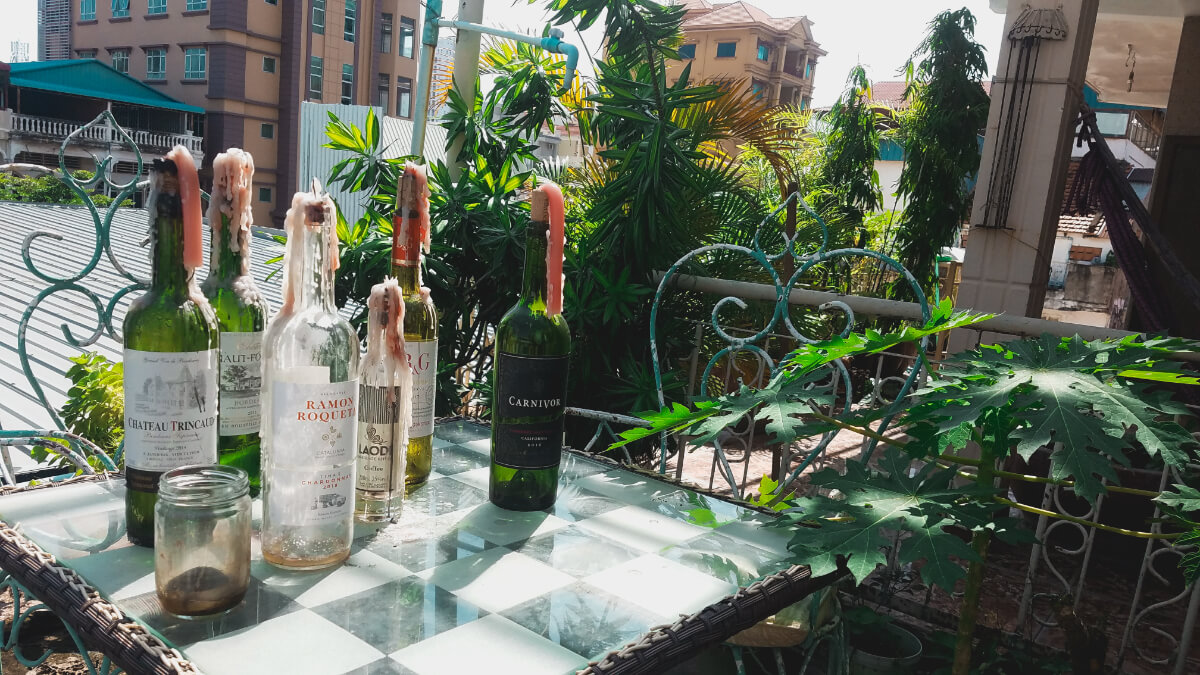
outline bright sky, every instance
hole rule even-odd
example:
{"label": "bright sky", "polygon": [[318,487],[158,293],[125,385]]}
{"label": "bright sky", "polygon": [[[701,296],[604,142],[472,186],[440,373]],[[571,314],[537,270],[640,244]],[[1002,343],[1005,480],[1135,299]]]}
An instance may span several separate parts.
{"label": "bright sky", "polygon": [[[829,54],[819,61],[816,88],[813,103],[817,106],[829,105],[836,99],[852,66],[861,61],[872,80],[902,79],[897,73],[922,37],[929,21],[940,11],[967,6],[978,19],[976,38],[987,48],[991,74],[995,67],[1003,30],[1003,17],[990,11],[987,0],[809,0],[747,0],[775,16],[806,15],[814,22],[814,37]],[[9,42],[16,40],[29,41],[31,55],[36,55],[36,0],[2,0],[4,20],[0,22],[0,60],[9,60]],[[485,23],[510,29],[539,29],[548,15],[542,2],[531,5],[525,0],[485,0]],[[593,51],[600,47],[601,33],[593,28],[581,40]],[[578,42],[580,38],[571,29],[565,38],[570,42]],[[451,11],[457,2],[445,3]]]}

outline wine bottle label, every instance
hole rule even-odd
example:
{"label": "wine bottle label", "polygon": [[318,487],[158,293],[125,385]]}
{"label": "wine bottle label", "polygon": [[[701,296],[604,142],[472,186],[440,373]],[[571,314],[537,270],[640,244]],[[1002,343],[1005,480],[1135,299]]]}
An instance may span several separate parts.
{"label": "wine bottle label", "polygon": [[413,373],[412,384],[413,388],[412,399],[412,423],[409,433],[410,438],[421,438],[432,434],[434,425],[437,348],[437,340],[411,340],[405,339],[406,356]]}
{"label": "wine bottle label", "polygon": [[269,459],[270,483],[269,509],[273,523],[289,526],[315,525],[347,517],[353,506],[355,444],[358,380],[334,383],[291,382],[285,374],[271,386],[272,434]]}
{"label": "wine bottle label", "polygon": [[496,463],[511,468],[538,469],[556,466],[560,461],[564,423],[563,411],[565,400],[569,356],[530,357],[500,352],[496,366],[496,389],[493,413],[493,458]]}
{"label": "wine bottle label", "polygon": [[124,352],[125,430],[125,459],[128,469],[161,473],[187,464],[217,463],[217,349],[188,352],[149,352],[126,348]]}
{"label": "wine bottle label", "polygon": [[390,491],[403,487],[405,482],[404,451],[394,448],[397,417],[397,406],[400,393],[398,387],[393,387],[392,397],[389,401],[387,387],[361,385],[360,390],[358,428],[357,488],[361,490]]}
{"label": "wine bottle label", "polygon": [[259,433],[260,425],[260,398],[262,382],[262,332],[220,332],[219,405],[219,436],[230,436]]}

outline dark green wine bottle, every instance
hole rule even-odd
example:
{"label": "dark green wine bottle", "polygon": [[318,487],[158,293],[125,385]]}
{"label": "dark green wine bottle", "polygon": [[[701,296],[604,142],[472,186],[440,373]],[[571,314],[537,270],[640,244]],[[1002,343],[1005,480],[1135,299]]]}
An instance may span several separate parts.
{"label": "dark green wine bottle", "polygon": [[[531,221],[527,227],[523,289],[518,302],[501,320],[496,330],[489,494],[492,503],[509,510],[528,511],[545,509],[553,505],[556,496],[564,426],[564,409],[571,338],[567,323],[561,313],[561,294],[557,302],[548,297],[554,292],[561,293],[560,285],[548,292],[547,258],[548,232],[554,229],[558,238],[557,253],[561,262],[561,220],[552,229],[550,222],[552,217],[544,188],[538,188],[531,201]],[[551,272],[561,279],[561,263]],[[554,215],[562,219],[560,207]]]}
{"label": "dark green wine bottle", "polygon": [[262,343],[269,310],[250,272],[250,247],[252,219],[251,196],[254,164],[249,154],[234,147],[220,154],[213,161],[214,178],[208,213],[211,236],[209,273],[201,288],[214,310],[220,335],[219,348],[218,388],[219,392],[218,449],[220,463],[240,468],[248,473],[251,496],[257,496],[260,488],[260,430],[262,374]]}
{"label": "dark green wine bottle", "polygon": [[123,323],[125,415],[126,524],[129,541],[142,546],[153,546],[154,514],[159,477],[166,471],[185,465],[217,462],[217,362],[218,333],[213,310],[196,285],[195,269],[201,265],[200,198],[195,166],[186,150],[178,147],[166,159],[155,162],[150,175],[150,194],[147,204],[150,221],[152,274],[150,288],[131,304]]}

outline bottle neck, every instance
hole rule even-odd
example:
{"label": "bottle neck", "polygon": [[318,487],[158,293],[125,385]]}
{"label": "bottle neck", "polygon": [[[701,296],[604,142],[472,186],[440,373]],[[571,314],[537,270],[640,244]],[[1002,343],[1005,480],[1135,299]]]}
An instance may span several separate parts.
{"label": "bottle neck", "polygon": [[548,224],[530,221],[526,230],[526,237],[524,275],[521,300],[524,304],[545,307],[547,269],[546,265]]}
{"label": "bottle neck", "polygon": [[399,286],[405,298],[414,298],[419,296],[422,282],[420,267],[418,266],[393,266],[393,275],[397,280]]}
{"label": "bottle neck", "polygon": [[213,230],[212,247],[210,254],[211,273],[215,275],[217,279],[224,281],[247,275],[249,271],[249,267],[245,252],[239,242],[232,242],[228,216],[221,215],[220,230]]}
{"label": "bottle neck", "polygon": [[152,266],[151,288],[160,292],[184,292],[191,276],[183,265],[184,227],[181,202],[177,193],[160,193],[155,200],[155,220],[152,226],[151,252]]}
{"label": "bottle neck", "polygon": [[421,249],[422,243],[420,227],[420,216],[418,212],[409,210],[405,218],[398,214],[393,221],[392,270],[392,274],[396,279],[405,298],[419,298],[422,281],[420,266],[422,257]]}
{"label": "bottle neck", "polygon": [[329,258],[329,230],[333,225],[326,224],[315,226],[302,226],[292,235],[303,237],[299,251],[303,254],[297,299],[298,306],[302,308],[319,307],[325,311],[332,313],[336,312],[334,297],[334,272],[331,268]]}

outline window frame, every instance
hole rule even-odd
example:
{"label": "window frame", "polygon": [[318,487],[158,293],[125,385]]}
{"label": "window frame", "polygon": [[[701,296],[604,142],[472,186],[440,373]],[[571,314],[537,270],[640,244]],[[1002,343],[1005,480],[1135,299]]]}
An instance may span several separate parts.
{"label": "window frame", "polygon": [[344,105],[354,105],[354,88],[355,80],[354,65],[345,62],[342,66],[340,102]]}
{"label": "window frame", "polygon": [[404,58],[415,58],[416,46],[415,34],[416,30],[416,20],[405,16],[401,16],[400,21],[400,37],[398,43],[398,55]]}
{"label": "window frame", "polygon": [[[269,186],[259,186],[258,190],[257,199],[259,203],[273,203],[273,189]],[[263,198],[264,194],[265,190],[266,199]]]}
{"label": "window frame", "polygon": [[[79,21],[92,21],[96,20],[97,4],[97,0],[80,0],[79,7]],[[90,6],[90,12],[87,10]]]}
{"label": "window frame", "polygon": [[[736,58],[737,42],[720,42],[716,43],[716,53],[715,58]],[[727,46],[731,48],[729,54],[722,54],[722,48]]]}
{"label": "window frame", "polygon": [[[130,17],[130,0],[111,0],[111,14],[112,18],[126,18]],[[123,8],[119,8],[119,5],[123,5]]]}
{"label": "window frame", "polygon": [[413,115],[413,106],[412,102],[413,94],[413,79],[398,75],[396,89],[397,93],[396,104],[396,116],[405,119],[411,119]]}
{"label": "window frame", "polygon": [[[145,49],[146,65],[146,80],[155,81],[162,81],[166,80],[166,48],[162,47],[153,47]],[[156,71],[151,71],[151,65],[152,61],[161,61],[162,70]]]}
{"label": "window frame", "polygon": [[356,39],[357,23],[357,0],[345,0],[343,35],[345,41],[353,43]]}
{"label": "window frame", "polygon": [[[129,63],[131,54],[129,49],[115,49],[110,54],[110,64],[113,68],[115,70],[124,74],[128,74],[129,70]],[[121,57],[124,62],[124,68],[123,70],[117,67],[118,57]]]}
{"label": "window frame", "polygon": [[185,5],[185,11],[191,12],[200,11],[208,11],[208,0],[186,0]]}
{"label": "window frame", "polygon": [[762,42],[758,42],[756,56],[758,61],[766,62],[770,61],[771,49],[770,45]]}
{"label": "window frame", "polygon": [[376,102],[383,112],[387,116],[390,111],[390,88],[391,74],[379,73],[377,80],[377,93]]}
{"label": "window frame", "polygon": [[392,14],[388,13],[381,13],[380,33],[381,37],[379,53],[390,54],[394,35],[394,18]]}
{"label": "window frame", "polygon": [[262,139],[275,140],[275,127],[274,123],[268,122],[260,122],[260,136]]}
{"label": "window frame", "polygon": [[[262,68],[263,72],[271,74],[277,74],[277,59],[273,56],[262,56]],[[270,64],[270,68],[267,67],[268,61]]]}
{"label": "window frame", "polygon": [[151,16],[165,14],[167,13],[167,0],[147,0],[147,15]]}
{"label": "window frame", "polygon": [[[207,79],[207,47],[190,47],[184,49],[184,79],[192,81],[202,81]],[[194,64],[188,62],[196,57],[199,57],[199,69],[193,68]]]}
{"label": "window frame", "polygon": [[[307,98],[314,98],[319,101],[323,100],[323,57],[314,56],[310,55],[310,61],[308,71],[308,94]],[[317,85],[314,89],[314,78]]]}
{"label": "window frame", "polygon": [[681,60],[694,60],[696,51],[697,44],[695,43],[681,45],[678,50],[678,53]]}
{"label": "window frame", "polygon": [[324,35],[326,22],[326,0],[312,0],[310,16],[310,26],[312,33]]}

